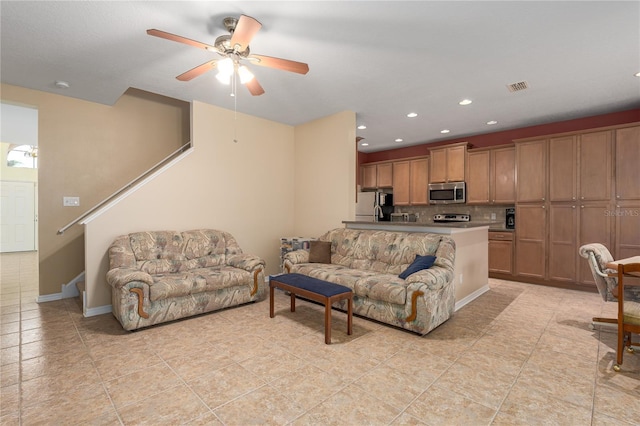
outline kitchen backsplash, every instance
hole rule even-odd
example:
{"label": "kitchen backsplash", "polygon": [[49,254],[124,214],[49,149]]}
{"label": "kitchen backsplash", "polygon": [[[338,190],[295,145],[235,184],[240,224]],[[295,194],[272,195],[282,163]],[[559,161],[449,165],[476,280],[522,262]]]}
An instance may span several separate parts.
{"label": "kitchen backsplash", "polygon": [[[455,204],[448,204],[446,205],[420,206],[396,206],[394,211],[397,213],[408,213],[417,215],[416,222],[423,223],[432,223],[434,214],[443,214],[447,213],[458,214],[469,214],[471,221],[478,222],[495,222],[504,223],[506,219],[506,208],[515,207],[506,205],[497,206],[477,205]],[[495,219],[492,219],[492,213],[495,214]]]}

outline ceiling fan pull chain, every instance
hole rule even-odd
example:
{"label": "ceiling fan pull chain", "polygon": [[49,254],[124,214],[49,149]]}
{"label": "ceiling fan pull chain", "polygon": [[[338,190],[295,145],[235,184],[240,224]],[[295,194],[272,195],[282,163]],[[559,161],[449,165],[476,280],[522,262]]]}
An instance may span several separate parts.
{"label": "ceiling fan pull chain", "polygon": [[234,135],[233,142],[235,143],[239,142],[237,140],[237,106],[236,85],[236,74],[234,71],[232,78],[232,86],[234,102]]}

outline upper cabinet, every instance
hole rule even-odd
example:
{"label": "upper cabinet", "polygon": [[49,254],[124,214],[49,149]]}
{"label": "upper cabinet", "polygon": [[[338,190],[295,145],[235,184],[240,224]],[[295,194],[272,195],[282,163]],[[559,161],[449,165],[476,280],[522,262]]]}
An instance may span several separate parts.
{"label": "upper cabinet", "polygon": [[365,165],[361,167],[362,179],[362,189],[372,189],[377,188],[377,165]]}
{"label": "upper cabinet", "polygon": [[361,168],[362,178],[362,189],[391,188],[393,185],[393,164],[389,161],[388,163],[372,164],[363,165]]}
{"label": "upper cabinet", "polygon": [[616,130],[616,140],[615,145],[616,159],[615,163],[616,169],[615,173],[616,179],[615,197],[616,201],[621,200],[640,200],[640,126],[624,128]]}
{"label": "upper cabinet", "polygon": [[430,149],[430,183],[450,182],[465,181],[465,163],[468,143],[463,142],[432,149]]}
{"label": "upper cabinet", "polygon": [[509,146],[499,148],[472,150],[467,152],[466,173],[466,192],[468,204],[513,204],[515,200],[515,147]]}
{"label": "upper cabinet", "polygon": [[516,187],[516,202],[544,202],[546,198],[547,184],[547,139],[516,143],[516,163],[517,183]]}
{"label": "upper cabinet", "polygon": [[429,157],[424,157],[410,160],[395,162],[393,164],[393,183],[394,205],[400,206],[405,205],[428,205],[428,196],[427,191],[429,171]]}

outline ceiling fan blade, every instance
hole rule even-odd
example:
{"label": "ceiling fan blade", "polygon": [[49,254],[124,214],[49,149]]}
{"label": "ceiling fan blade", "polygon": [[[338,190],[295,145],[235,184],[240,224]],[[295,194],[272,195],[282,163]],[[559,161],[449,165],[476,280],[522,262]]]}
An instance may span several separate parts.
{"label": "ceiling fan blade", "polygon": [[237,45],[239,45],[238,51],[244,51],[260,28],[263,26],[260,22],[253,18],[242,14],[239,19],[230,41],[230,45],[233,49]]}
{"label": "ceiling fan blade", "polygon": [[188,81],[216,67],[217,65],[217,60],[212,60],[214,61],[209,61],[198,66],[176,77],[179,81]]}
{"label": "ceiling fan blade", "polygon": [[249,81],[249,82],[245,83],[245,85],[253,96],[257,96],[261,95],[265,93],[264,89],[262,87],[255,77],[254,78]]}
{"label": "ceiling fan blade", "polygon": [[146,34],[185,44],[195,47],[216,52],[218,50],[213,46],[207,44],[180,36],[159,30],[155,29],[148,29]]}
{"label": "ceiling fan blade", "polygon": [[306,74],[309,70],[308,64],[300,62],[278,58],[261,55],[251,55],[249,59],[253,58],[257,58],[259,60],[251,63],[258,65],[292,72],[302,74]]}

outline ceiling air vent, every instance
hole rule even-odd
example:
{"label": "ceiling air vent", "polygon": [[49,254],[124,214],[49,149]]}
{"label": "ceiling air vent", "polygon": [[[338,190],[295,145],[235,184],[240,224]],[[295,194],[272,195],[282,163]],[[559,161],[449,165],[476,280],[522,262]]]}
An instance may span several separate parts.
{"label": "ceiling air vent", "polygon": [[525,81],[510,84],[508,84],[507,87],[510,92],[522,91],[528,88],[528,83]]}

